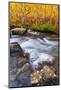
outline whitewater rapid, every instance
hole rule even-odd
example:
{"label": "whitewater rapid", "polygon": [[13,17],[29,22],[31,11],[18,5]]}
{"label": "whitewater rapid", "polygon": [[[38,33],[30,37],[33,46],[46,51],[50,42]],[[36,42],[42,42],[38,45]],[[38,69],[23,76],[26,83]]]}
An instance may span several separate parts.
{"label": "whitewater rapid", "polygon": [[23,37],[14,36],[10,39],[10,43],[14,42],[18,42],[20,46],[21,46],[24,51],[24,52],[29,53],[30,57],[29,60],[30,58],[30,63],[33,69],[36,70],[34,69],[38,67],[38,64],[42,64],[43,62],[47,62],[51,63],[54,59],[55,56],[59,57],[58,56],[58,45],[59,43],[57,38],[53,39],[49,37],[45,37],[41,39],[42,38],[35,38],[35,39],[28,37],[23,36]]}

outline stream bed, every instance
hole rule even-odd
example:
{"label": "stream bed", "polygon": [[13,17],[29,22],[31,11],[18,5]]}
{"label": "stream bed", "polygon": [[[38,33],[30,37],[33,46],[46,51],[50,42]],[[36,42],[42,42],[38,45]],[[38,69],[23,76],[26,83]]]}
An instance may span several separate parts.
{"label": "stream bed", "polygon": [[[42,38],[38,37],[34,38],[29,36],[24,36],[12,35],[12,37],[10,39],[10,43],[17,42],[18,42],[18,43],[25,53],[29,53],[29,63],[34,73],[35,72],[38,70],[40,64],[40,69],[42,66],[42,64],[46,63],[49,64],[47,63],[52,64],[53,62],[53,61],[55,58],[56,56],[58,59],[58,52],[59,46],[59,42],[57,38],[45,37]],[[15,64],[13,70],[11,67],[9,73],[13,78],[14,79],[10,80],[10,87],[16,87],[27,86],[31,86],[30,76],[28,75],[31,74],[27,72],[27,68],[26,71],[26,72],[21,75],[23,76],[17,77],[20,79],[17,80],[14,78],[17,72],[17,68],[18,70],[17,65],[17,61],[15,56],[16,55],[12,56],[11,55],[10,60],[13,60]],[[27,64],[23,67],[28,67],[29,68],[28,64],[26,63]]]}

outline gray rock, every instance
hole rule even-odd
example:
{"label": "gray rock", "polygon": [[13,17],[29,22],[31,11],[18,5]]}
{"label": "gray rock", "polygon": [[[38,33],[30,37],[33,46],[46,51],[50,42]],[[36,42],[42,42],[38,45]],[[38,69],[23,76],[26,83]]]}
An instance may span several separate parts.
{"label": "gray rock", "polygon": [[20,68],[18,68],[17,75],[18,77],[21,73],[29,71],[31,72],[31,68],[29,64],[27,63],[25,64]]}
{"label": "gray rock", "polygon": [[24,64],[29,62],[29,54],[26,54],[24,53],[25,56],[19,56],[18,59],[18,64],[17,62],[18,66],[18,67],[22,67]]}
{"label": "gray rock", "polygon": [[13,82],[13,80],[9,82],[9,87],[12,88],[17,88],[18,87],[18,83],[15,79]]}
{"label": "gray rock", "polygon": [[23,67],[18,69],[16,77],[19,82],[19,86],[23,85],[21,86],[27,86],[31,85],[30,79],[31,81],[30,77],[31,69],[29,64],[27,63],[23,65]]}
{"label": "gray rock", "polygon": [[18,43],[16,42],[12,42],[14,43],[10,43],[10,53],[20,52],[21,55],[24,53],[22,49]]}
{"label": "gray rock", "polygon": [[27,32],[26,28],[15,28],[11,30],[13,34],[18,34],[22,35],[26,33]]}

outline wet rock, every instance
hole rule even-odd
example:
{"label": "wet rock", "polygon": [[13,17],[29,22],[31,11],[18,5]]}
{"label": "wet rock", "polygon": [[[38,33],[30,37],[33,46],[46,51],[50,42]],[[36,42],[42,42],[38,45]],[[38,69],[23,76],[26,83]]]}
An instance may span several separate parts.
{"label": "wet rock", "polygon": [[41,82],[42,78],[42,74],[41,76],[40,71],[36,70],[38,71],[36,71],[32,73],[31,74],[31,84],[34,85],[34,84],[38,84],[40,80]]}
{"label": "wet rock", "polygon": [[49,79],[44,80],[42,85],[44,86],[48,86],[51,85],[49,86],[54,85],[59,85],[59,81],[58,78],[52,78],[54,79],[51,78]]}
{"label": "wet rock", "polygon": [[[16,60],[14,64],[13,60],[14,61],[13,59],[11,63],[10,62],[9,74],[9,87],[17,87],[17,83],[18,85],[16,78],[17,69],[17,65]],[[12,64],[12,62],[13,62],[13,63]]]}
{"label": "wet rock", "polygon": [[20,52],[22,56],[23,52],[24,53],[22,49],[18,43],[16,42],[12,42],[14,43],[10,43],[10,53]]}
{"label": "wet rock", "polygon": [[36,35],[36,36],[40,35],[40,33],[36,31],[34,31],[30,29],[28,29],[27,33],[32,35]]}
{"label": "wet rock", "polygon": [[18,59],[18,67],[22,67],[25,63],[29,63],[29,54],[28,53],[24,53],[24,55],[23,56],[19,56]]}
{"label": "wet rock", "polygon": [[29,86],[31,84],[30,81],[30,77],[31,69],[29,64],[27,63],[22,66],[24,67],[18,68],[18,69],[16,77],[19,82],[19,87],[20,85],[25,86]]}
{"label": "wet rock", "polygon": [[55,73],[55,69],[52,67],[50,67],[46,65],[42,68],[44,69],[40,69],[42,70],[40,71],[42,74],[44,81],[46,79],[53,78],[57,77]]}
{"label": "wet rock", "polygon": [[15,80],[11,80],[13,81],[9,81],[9,88],[17,88],[18,86],[18,82]]}
{"label": "wet rock", "polygon": [[41,70],[37,70],[37,71],[31,73],[31,84],[34,85],[43,85],[44,83],[44,81],[46,81],[50,79],[52,80],[57,79],[57,76],[55,72],[56,71],[54,67],[50,66],[52,67],[50,67],[46,65],[45,64]]}
{"label": "wet rock", "polygon": [[59,58],[57,56],[54,61],[52,66],[54,67],[56,71],[55,71],[57,75],[58,78],[59,76]]}
{"label": "wet rock", "polygon": [[27,70],[31,70],[31,68],[29,64],[27,63],[25,64],[20,68],[18,68],[17,75],[17,76],[24,72],[29,71]]}
{"label": "wet rock", "polygon": [[11,30],[13,34],[17,34],[22,35],[26,33],[27,32],[26,28],[15,28]]}
{"label": "wet rock", "polygon": [[[21,47],[20,47],[18,43],[12,43],[10,44],[9,79],[10,81],[9,82],[10,84],[9,84],[9,87],[15,87],[16,84],[16,87],[22,86],[22,85],[26,85],[29,84],[29,80],[31,79],[29,77],[30,76],[30,65],[28,63],[29,62],[29,54],[28,53],[24,53]],[[27,82],[25,83],[25,81]],[[25,84],[23,84],[24,82]],[[28,79],[25,79],[28,78]],[[25,78],[25,77],[27,77]],[[12,84],[14,84],[12,85]],[[18,85],[20,85],[18,86]],[[27,80],[27,81],[26,80]],[[27,84],[26,84],[27,83]]]}
{"label": "wet rock", "polygon": [[10,77],[10,81],[14,81],[16,79],[16,75],[10,75],[9,79]]}
{"label": "wet rock", "polygon": [[[10,58],[9,66],[11,66],[8,68],[12,69],[17,67],[17,60],[16,59],[18,58]],[[15,59],[15,60],[14,61],[14,59]]]}

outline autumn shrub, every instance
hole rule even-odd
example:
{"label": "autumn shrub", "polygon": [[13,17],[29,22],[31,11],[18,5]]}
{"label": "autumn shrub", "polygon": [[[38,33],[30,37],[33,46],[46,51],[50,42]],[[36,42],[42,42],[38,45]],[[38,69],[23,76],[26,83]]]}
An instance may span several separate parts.
{"label": "autumn shrub", "polygon": [[42,4],[35,5],[37,4],[32,4],[26,3],[28,4],[22,3],[17,3],[13,2],[15,3],[10,3],[9,7],[10,9],[9,10],[10,14],[9,12],[10,16],[9,14],[10,24],[10,26],[9,24],[10,28],[10,29],[18,27],[22,28],[20,27],[28,29],[29,28],[32,30],[40,31],[44,32],[57,33],[58,33],[58,29],[55,28],[59,28],[58,27],[57,23],[59,22],[58,19],[59,11],[58,13],[59,9],[58,11],[58,5],[50,5],[46,4],[48,5],[44,4],[40,5]]}

